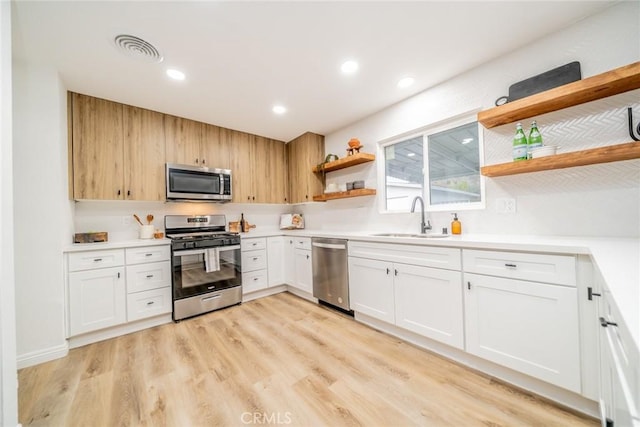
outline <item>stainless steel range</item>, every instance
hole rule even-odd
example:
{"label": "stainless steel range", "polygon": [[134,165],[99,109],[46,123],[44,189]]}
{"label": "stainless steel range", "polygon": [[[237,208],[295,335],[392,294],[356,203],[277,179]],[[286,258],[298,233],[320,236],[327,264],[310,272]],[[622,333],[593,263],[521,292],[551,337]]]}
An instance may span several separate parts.
{"label": "stainless steel range", "polygon": [[165,220],[165,230],[167,237],[171,239],[173,318],[176,321],[240,303],[242,298],[242,285],[240,235],[226,232],[226,219],[224,215],[206,215],[198,216],[176,215],[166,215]]}

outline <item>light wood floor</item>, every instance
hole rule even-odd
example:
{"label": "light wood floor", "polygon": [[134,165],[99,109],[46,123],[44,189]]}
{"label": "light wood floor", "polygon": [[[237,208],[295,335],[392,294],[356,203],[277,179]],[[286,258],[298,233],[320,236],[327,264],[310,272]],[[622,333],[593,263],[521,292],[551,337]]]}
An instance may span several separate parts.
{"label": "light wood floor", "polygon": [[169,324],[72,350],[67,357],[19,371],[19,420],[24,425],[73,426],[238,426],[245,425],[362,426],[566,426],[597,425],[595,420],[583,418],[392,337],[360,324],[340,314],[286,293],[282,293],[174,324]]}

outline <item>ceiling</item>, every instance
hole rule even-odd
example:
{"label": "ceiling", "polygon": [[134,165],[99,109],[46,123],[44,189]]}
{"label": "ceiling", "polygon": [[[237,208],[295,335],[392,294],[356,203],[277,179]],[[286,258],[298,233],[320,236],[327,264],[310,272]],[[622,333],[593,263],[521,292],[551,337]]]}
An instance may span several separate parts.
{"label": "ceiling", "polygon": [[[601,1],[387,2],[316,2],[124,1],[98,1],[74,2],[13,0],[13,60],[55,67],[69,90],[286,141],[308,131],[326,135],[373,113],[492,59],[565,27],[612,4],[612,0]],[[160,63],[144,62],[123,54],[115,48],[113,38],[121,34],[135,35],[154,45],[165,59]],[[343,75],[339,67],[347,59],[357,60],[360,66],[354,75]],[[164,72],[172,66],[186,73],[186,80],[180,82],[169,79]],[[400,90],[395,83],[404,76],[414,76],[415,84]],[[289,109],[284,115],[276,115],[271,110],[276,103]]]}

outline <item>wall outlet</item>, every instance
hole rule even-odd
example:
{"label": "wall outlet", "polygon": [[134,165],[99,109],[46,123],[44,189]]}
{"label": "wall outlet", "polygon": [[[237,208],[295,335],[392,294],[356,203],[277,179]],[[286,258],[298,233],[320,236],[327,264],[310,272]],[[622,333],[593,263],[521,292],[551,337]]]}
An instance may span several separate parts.
{"label": "wall outlet", "polygon": [[496,201],[496,213],[516,213],[516,199],[510,198],[497,198]]}
{"label": "wall outlet", "polygon": [[132,223],[132,217],[131,215],[127,215],[122,217],[122,225],[125,226],[130,226]]}

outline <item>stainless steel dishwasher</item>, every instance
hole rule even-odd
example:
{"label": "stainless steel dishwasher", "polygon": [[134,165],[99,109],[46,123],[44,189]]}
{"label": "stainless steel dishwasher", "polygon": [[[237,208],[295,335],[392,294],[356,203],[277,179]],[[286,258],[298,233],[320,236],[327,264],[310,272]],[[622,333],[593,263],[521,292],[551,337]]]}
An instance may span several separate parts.
{"label": "stainless steel dishwasher", "polygon": [[348,272],[348,261],[347,240],[326,238],[312,238],[312,257],[313,279],[313,296],[319,300],[340,308],[350,312],[349,299]]}

